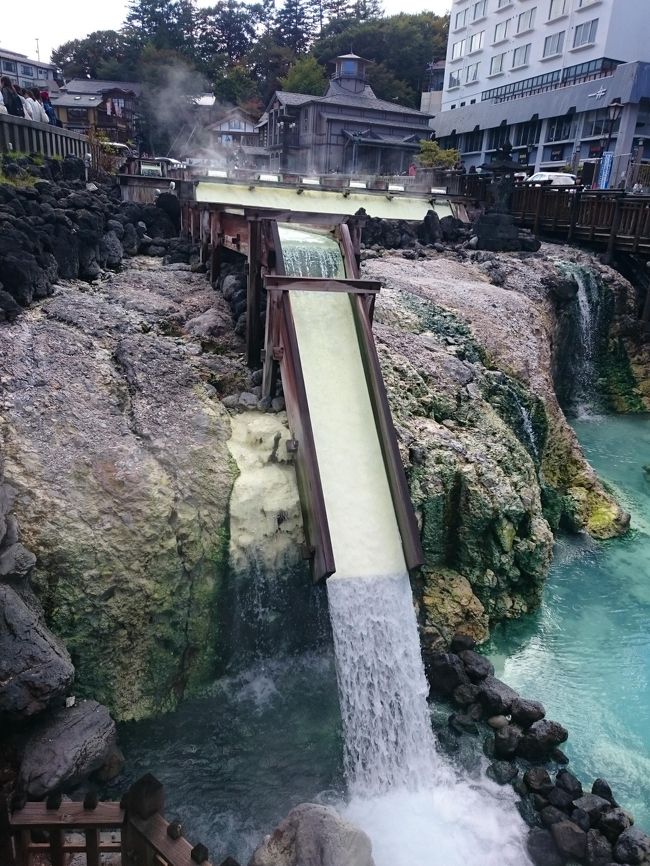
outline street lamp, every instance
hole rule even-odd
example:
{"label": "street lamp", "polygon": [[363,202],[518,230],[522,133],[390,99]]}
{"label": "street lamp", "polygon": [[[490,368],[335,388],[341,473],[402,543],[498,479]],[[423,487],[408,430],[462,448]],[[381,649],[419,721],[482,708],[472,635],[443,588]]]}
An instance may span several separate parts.
{"label": "street lamp", "polygon": [[623,110],[623,107],[620,101],[612,101],[607,107],[608,123],[609,121],[608,130],[608,135],[605,147],[605,151],[608,151],[611,145],[611,141],[613,136],[613,132],[615,124],[619,120]]}

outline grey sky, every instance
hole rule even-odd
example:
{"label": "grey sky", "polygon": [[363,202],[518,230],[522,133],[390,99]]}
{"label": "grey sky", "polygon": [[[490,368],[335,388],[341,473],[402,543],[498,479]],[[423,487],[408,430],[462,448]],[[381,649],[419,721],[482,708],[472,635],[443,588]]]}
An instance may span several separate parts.
{"label": "grey sky", "polygon": [[[0,45],[4,48],[26,54],[36,60],[36,37],[40,39],[40,58],[45,61],[49,59],[52,49],[71,39],[85,37],[89,32],[105,29],[117,29],[123,21],[127,4],[126,0],[96,0],[92,2],[85,0],[60,0],[56,2],[49,0],[31,0],[27,11],[19,12],[15,3],[10,5],[13,11],[5,10],[0,31]],[[382,0],[386,14],[395,14],[400,12],[413,13],[428,10],[438,13],[448,12],[452,0]],[[198,6],[214,5],[215,0],[199,0]]]}

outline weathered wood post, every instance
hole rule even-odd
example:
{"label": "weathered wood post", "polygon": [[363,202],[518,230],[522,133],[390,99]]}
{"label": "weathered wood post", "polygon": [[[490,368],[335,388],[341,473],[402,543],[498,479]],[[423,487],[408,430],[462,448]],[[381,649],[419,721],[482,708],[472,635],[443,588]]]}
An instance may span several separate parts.
{"label": "weathered wood post", "polygon": [[145,820],[157,813],[161,813],[164,809],[164,787],[153,775],[148,773],[132,785],[123,797],[123,803],[125,814],[122,832],[121,848],[122,866],[148,866],[149,860],[149,847],[146,841],[142,836],[130,823],[132,816]]}
{"label": "weathered wood post", "polygon": [[9,807],[9,803],[6,797],[2,796],[0,799],[0,863],[7,864],[7,866],[15,866],[16,861],[15,859],[10,820]]}
{"label": "weathered wood post", "polygon": [[260,220],[252,219],[249,223],[249,244],[246,329],[247,361],[249,367],[255,369],[259,367],[261,362],[261,326],[260,309],[262,293],[261,257],[262,232]]}

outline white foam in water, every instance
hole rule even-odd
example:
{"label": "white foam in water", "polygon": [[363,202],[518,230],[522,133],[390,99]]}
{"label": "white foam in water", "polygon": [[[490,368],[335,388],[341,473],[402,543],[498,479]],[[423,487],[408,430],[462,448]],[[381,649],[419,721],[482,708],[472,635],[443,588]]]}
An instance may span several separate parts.
{"label": "white foam in water", "polygon": [[[484,780],[475,783],[458,778],[452,766],[437,752],[426,699],[427,692],[411,590],[369,397],[349,299],[338,293],[291,292],[291,299],[337,571],[327,582],[345,746],[345,768],[351,800],[341,810],[371,836],[375,866],[523,866],[530,863],[523,846],[525,826],[515,808],[513,791]],[[280,227],[286,270],[292,275],[336,275],[339,269],[331,240],[302,231]]]}

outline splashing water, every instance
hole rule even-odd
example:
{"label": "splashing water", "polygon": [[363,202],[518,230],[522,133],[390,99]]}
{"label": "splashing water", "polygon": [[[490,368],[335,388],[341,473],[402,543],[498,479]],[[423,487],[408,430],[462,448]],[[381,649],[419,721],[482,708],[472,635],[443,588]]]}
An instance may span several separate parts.
{"label": "splashing water", "polygon": [[536,435],[534,429],[530,412],[527,407],[518,401],[518,404],[522,420],[522,426],[527,437],[531,448],[535,456],[538,457],[539,453]]}
{"label": "splashing water", "polygon": [[[458,779],[452,767],[437,752],[426,699],[427,689],[410,586],[349,301],[344,294],[293,291],[291,300],[337,572],[327,583],[344,738],[344,763],[350,800],[338,808],[367,831],[372,841],[376,866],[465,866],[468,862],[491,866],[523,866],[529,862],[523,848],[524,826],[514,807],[514,794],[483,779],[472,783]],[[279,226],[286,272],[294,276],[344,276],[340,252],[332,239],[305,231]]]}

